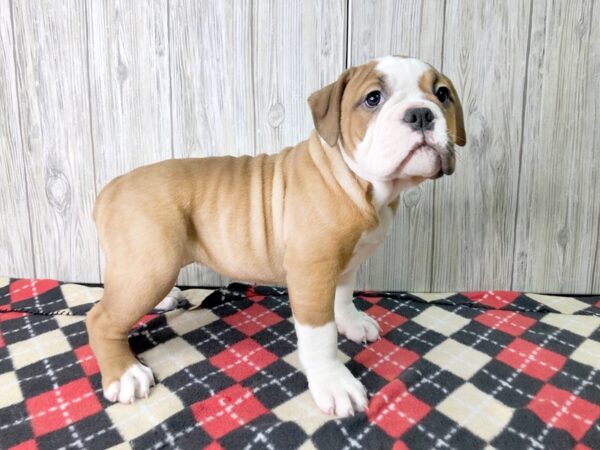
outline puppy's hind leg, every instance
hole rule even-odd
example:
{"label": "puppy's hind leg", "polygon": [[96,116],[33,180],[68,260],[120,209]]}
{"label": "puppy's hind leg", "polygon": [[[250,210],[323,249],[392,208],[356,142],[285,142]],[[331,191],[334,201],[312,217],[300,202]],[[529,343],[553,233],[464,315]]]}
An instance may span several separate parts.
{"label": "puppy's hind leg", "polygon": [[101,371],[104,396],[109,400],[124,403],[132,403],[136,397],[146,397],[154,380],[151,370],[136,359],[129,346],[128,334],[132,327],[141,317],[149,312],[168,294],[175,282],[180,266],[176,261],[165,260],[159,264],[149,256],[139,254],[135,256],[129,255],[115,261],[112,257],[107,260],[104,295],[100,302],[94,306],[87,316],[86,323],[91,346],[99,365]]}

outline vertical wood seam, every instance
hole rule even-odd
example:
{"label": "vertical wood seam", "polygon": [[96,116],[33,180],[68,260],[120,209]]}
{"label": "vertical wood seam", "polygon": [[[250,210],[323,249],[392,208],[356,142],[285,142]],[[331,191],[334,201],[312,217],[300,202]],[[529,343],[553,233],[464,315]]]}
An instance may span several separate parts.
{"label": "vertical wood seam", "polygon": [[169,104],[170,126],[171,155],[172,160],[175,158],[174,147],[174,137],[173,114],[174,116],[173,107],[172,81],[173,75],[171,55],[171,44],[172,40],[171,33],[171,15],[172,11],[171,6],[171,0],[167,0],[167,48],[168,56],[169,78]]}
{"label": "vertical wood seam", "polygon": [[[596,271],[597,267],[597,262],[600,256],[600,213],[599,213],[597,222],[597,229],[596,248],[594,254],[594,258],[592,262],[592,272],[591,285],[585,291],[591,293],[597,284],[600,283],[600,275],[598,275]],[[594,3],[592,0],[590,8],[590,18],[591,18],[588,32],[591,42],[592,38],[592,25],[593,17]],[[588,62],[588,70],[589,68],[589,60]]]}
{"label": "vertical wood seam", "polygon": [[22,167],[25,186],[25,190],[27,209],[29,236],[31,247],[31,259],[33,271],[33,277],[37,279],[37,270],[35,256],[32,222],[28,180],[27,175],[26,161],[24,157],[25,147],[25,137],[22,124],[22,119],[21,104],[19,92],[19,81],[17,67],[18,62],[16,48],[17,44],[16,39],[15,32],[13,4],[13,0],[9,0],[10,21],[11,29],[13,52],[13,67],[15,78],[15,82],[14,86],[17,105],[21,155],[23,163]]}
{"label": "vertical wood seam", "polygon": [[258,118],[256,96],[257,98],[256,92],[257,90],[255,72],[255,56],[257,56],[257,52],[255,52],[255,13],[254,15],[255,8],[258,8],[257,1],[259,0],[253,0],[252,5],[249,9],[250,18],[249,22],[250,28],[250,62],[251,66],[250,71],[252,91],[252,109],[254,129],[252,133],[253,142],[252,147],[253,154],[256,155],[258,151],[257,146],[258,136],[257,138],[258,130]]}
{"label": "vertical wood seam", "polygon": [[440,69],[443,73],[444,55],[444,51],[446,36],[446,27],[447,5],[447,0],[444,0],[443,7],[443,18],[442,39],[441,51],[440,62]]}
{"label": "vertical wood seam", "polygon": [[[93,129],[93,119],[91,87],[90,64],[90,35],[89,30],[90,26],[89,22],[90,20],[89,5],[87,0],[84,1],[85,23],[86,47],[86,59],[87,79],[88,109],[89,117],[88,121],[89,125],[90,140],[92,156],[92,164],[94,183],[94,200],[98,195],[97,175],[96,160],[96,152]],[[102,281],[101,264],[101,252],[99,240],[96,238],[97,256],[97,264],[98,280]]]}
{"label": "vertical wood seam", "polygon": [[[424,1],[420,1],[419,20],[419,28],[418,26],[419,34],[419,38],[421,38],[422,34],[423,27],[424,5]],[[441,52],[443,56],[443,36],[445,25],[445,16],[444,18],[442,30],[442,48]],[[422,49],[422,42],[420,42],[419,47],[419,53],[421,53]],[[428,62],[431,64],[435,66],[435,61],[426,61],[424,62]],[[443,14],[445,14],[445,7],[444,10]],[[445,4],[445,0],[444,0],[444,4]]]}
{"label": "vertical wood seam", "polygon": [[[432,223],[431,227],[430,262],[429,291],[433,291],[434,279],[434,271],[435,263],[434,259],[435,251],[436,213],[435,207],[436,191],[436,183],[433,183],[432,190],[432,210],[431,219]],[[447,4],[447,0],[444,0],[443,9],[442,45],[440,51],[440,71],[443,72],[444,60],[444,50],[446,38]]]}
{"label": "vertical wood seam", "polygon": [[[592,262],[592,275],[591,286],[587,291],[591,293],[594,289],[594,287],[600,283],[600,276],[597,272],[597,262],[600,257],[600,213],[598,216],[597,238],[596,241],[596,249],[594,258]],[[600,290],[600,286],[598,289]]]}
{"label": "vertical wood seam", "polygon": [[517,268],[518,260],[516,252],[517,250],[517,228],[519,213],[519,205],[521,182],[521,178],[523,154],[526,114],[527,102],[528,75],[531,43],[532,27],[533,0],[530,0],[530,5],[528,31],[528,36],[525,61],[525,73],[523,89],[523,101],[521,119],[521,130],[519,150],[519,159],[517,175],[517,181],[515,205],[515,214],[513,228],[512,268],[511,273],[510,290],[514,289],[514,281],[515,271]]}
{"label": "vertical wood seam", "polygon": [[345,63],[344,70],[348,69],[351,63],[352,39],[351,30],[352,24],[351,20],[352,0],[346,0],[346,4],[345,13],[346,14],[345,21],[345,28],[346,26],[345,35]]}

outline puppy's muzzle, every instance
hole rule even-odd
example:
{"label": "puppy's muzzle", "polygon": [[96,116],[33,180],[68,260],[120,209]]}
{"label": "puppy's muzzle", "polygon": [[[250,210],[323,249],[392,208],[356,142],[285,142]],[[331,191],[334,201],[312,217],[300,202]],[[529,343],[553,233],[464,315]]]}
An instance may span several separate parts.
{"label": "puppy's muzzle", "polygon": [[453,146],[450,144],[442,150],[438,149],[438,151],[441,163],[441,168],[439,172],[432,178],[435,179],[439,178],[445,175],[452,175],[455,170],[455,151]]}

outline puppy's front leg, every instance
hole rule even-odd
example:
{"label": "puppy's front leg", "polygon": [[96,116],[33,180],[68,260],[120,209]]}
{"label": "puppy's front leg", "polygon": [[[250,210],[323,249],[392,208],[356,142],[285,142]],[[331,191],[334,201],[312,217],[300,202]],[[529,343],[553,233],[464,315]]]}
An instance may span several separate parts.
{"label": "puppy's front leg", "polygon": [[353,269],[346,273],[341,275],[335,291],[335,320],[338,331],[352,341],[359,343],[373,342],[379,338],[379,333],[381,329],[376,320],[364,312],[358,310],[353,302],[353,291],[355,284],[357,269]]}
{"label": "puppy's front leg", "polygon": [[288,278],[288,287],[298,341],[299,358],[307,376],[310,391],[319,408],[327,414],[345,417],[352,415],[357,411],[365,411],[368,402],[365,388],[351,373],[348,369],[337,357],[337,332],[333,311],[335,280],[325,282],[308,278],[295,281],[293,276]]}

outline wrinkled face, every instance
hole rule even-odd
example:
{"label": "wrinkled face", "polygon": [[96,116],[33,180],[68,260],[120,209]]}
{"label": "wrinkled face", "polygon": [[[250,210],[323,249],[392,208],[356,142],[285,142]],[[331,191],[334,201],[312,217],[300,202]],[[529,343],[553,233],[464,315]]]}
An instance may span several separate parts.
{"label": "wrinkled face", "polygon": [[342,144],[342,149],[353,170],[367,180],[393,180],[408,179],[417,181],[452,174],[454,170],[454,145],[465,145],[466,140],[460,101],[450,80],[427,64],[417,59],[389,56],[348,70],[334,83],[313,94],[309,99],[317,131],[329,145]]}

